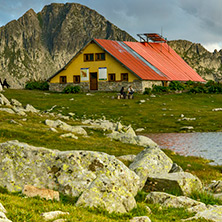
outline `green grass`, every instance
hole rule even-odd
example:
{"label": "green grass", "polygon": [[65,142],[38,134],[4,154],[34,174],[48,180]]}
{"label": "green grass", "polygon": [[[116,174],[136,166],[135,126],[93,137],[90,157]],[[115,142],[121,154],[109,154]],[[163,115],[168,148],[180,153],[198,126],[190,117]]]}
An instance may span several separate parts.
{"label": "green grass", "polygon": [[[122,100],[112,99],[113,96],[116,96],[116,93],[102,93],[98,92],[93,94],[93,96],[87,96],[84,94],[71,94],[53,93],[47,94],[41,91],[11,90],[7,90],[4,94],[9,98],[16,98],[24,104],[30,103],[40,110],[46,110],[50,108],[54,105],[58,105],[55,109],[56,113],[60,111],[65,115],[70,112],[74,112],[78,118],[83,118],[83,117],[96,119],[104,116],[108,119],[116,121],[120,120],[124,124],[131,124],[135,129],[142,127],[146,130],[142,133],[174,132],[180,132],[180,128],[183,126],[190,125],[194,127],[195,131],[200,132],[209,132],[220,131],[222,128],[222,123],[220,120],[221,113],[212,111],[213,108],[221,107],[222,94],[180,94],[157,95],[154,99],[148,95],[136,94],[134,100]],[[186,122],[188,121],[178,121],[182,113],[187,117],[192,118],[196,118],[196,121]],[[141,104],[139,101],[143,99],[147,101]],[[69,100],[73,98],[75,100]]]}
{"label": "green grass", "polygon": [[[9,99],[13,98],[19,100],[23,105],[30,104],[42,111],[49,109],[53,106],[57,105],[53,112],[66,115],[70,112],[75,113],[76,120],[64,121],[72,125],[76,125],[81,124],[80,119],[89,118],[96,119],[105,116],[108,120],[120,121],[125,125],[131,124],[134,129],[143,127],[145,129],[144,133],[175,132],[179,132],[182,126],[188,124],[194,126],[195,130],[201,132],[221,130],[221,112],[211,112],[212,109],[221,107],[222,95],[196,95],[180,94],[158,95],[154,98],[143,95],[135,95],[135,99],[131,100],[123,100],[111,99],[116,93],[96,93],[92,96],[88,96],[84,94],[74,94],[51,93],[39,91],[15,90],[5,90],[4,95]],[[139,193],[136,198],[138,203],[138,207],[127,214],[110,214],[101,209],[77,208],[74,205],[77,199],[65,196],[62,196],[61,201],[57,202],[42,200],[38,198],[25,198],[21,193],[11,194],[0,188],[0,202],[4,205],[8,212],[7,217],[13,221],[31,221],[35,222],[42,221],[40,214],[47,211],[57,210],[68,211],[70,215],[63,217],[70,221],[126,221],[135,216],[149,216],[152,221],[176,221],[193,216],[184,209],[164,208],[157,205],[148,205],[152,211],[151,215],[148,214],[144,200],[147,193]],[[36,146],[42,146],[48,148],[62,150],[88,150],[104,152],[109,154],[118,156],[126,154],[136,154],[143,150],[143,147],[121,143],[117,141],[112,141],[104,136],[104,131],[87,129],[88,138],[80,136],[78,140],[67,138],[61,139],[59,136],[63,133],[67,133],[60,130],[57,133],[49,131],[49,127],[44,124],[45,119],[55,119],[45,114],[41,116],[33,114],[30,114],[26,117],[0,112],[0,142],[4,142],[10,140],[16,140]],[[222,166],[214,166],[208,165],[209,161],[202,158],[181,156],[169,150],[163,150],[169,157],[186,171],[196,175],[205,183],[209,183],[212,179],[217,180],[222,179]],[[178,120],[181,114],[191,118],[195,117],[198,120],[187,123]],[[197,199],[202,198],[205,202],[214,201],[210,197],[206,197],[202,194],[197,194],[193,197]],[[139,101],[143,99],[147,101],[142,104]],[[11,122],[16,120],[17,124]],[[207,221],[205,220],[195,220],[198,221]]]}

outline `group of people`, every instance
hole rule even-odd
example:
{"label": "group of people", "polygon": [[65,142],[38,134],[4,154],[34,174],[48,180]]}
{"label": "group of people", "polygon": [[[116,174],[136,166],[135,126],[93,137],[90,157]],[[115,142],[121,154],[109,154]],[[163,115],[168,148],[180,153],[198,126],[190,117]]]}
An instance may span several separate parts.
{"label": "group of people", "polygon": [[0,86],[3,90],[4,87],[9,88],[10,86],[7,81],[8,80],[4,79],[3,83],[0,77]]}
{"label": "group of people", "polygon": [[125,99],[128,95],[129,97],[133,98],[134,90],[131,85],[130,85],[126,91],[125,87],[122,87],[120,91],[121,96]]}

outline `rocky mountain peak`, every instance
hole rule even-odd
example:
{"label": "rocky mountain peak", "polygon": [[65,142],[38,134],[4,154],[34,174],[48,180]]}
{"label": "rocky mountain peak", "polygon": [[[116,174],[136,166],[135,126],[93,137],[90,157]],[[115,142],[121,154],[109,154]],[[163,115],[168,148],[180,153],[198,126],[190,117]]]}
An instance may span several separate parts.
{"label": "rocky mountain peak", "polygon": [[77,51],[93,38],[100,38],[118,40],[136,41],[129,34],[114,25],[94,10],[80,4],[74,3],[59,4],[54,3],[44,7],[41,12],[37,13],[32,9],[28,10],[22,17],[17,20],[15,20],[0,28],[0,73],[2,79],[6,78],[12,87],[23,87],[26,82],[30,80],[46,79],[53,74],[60,68],[70,60]]}

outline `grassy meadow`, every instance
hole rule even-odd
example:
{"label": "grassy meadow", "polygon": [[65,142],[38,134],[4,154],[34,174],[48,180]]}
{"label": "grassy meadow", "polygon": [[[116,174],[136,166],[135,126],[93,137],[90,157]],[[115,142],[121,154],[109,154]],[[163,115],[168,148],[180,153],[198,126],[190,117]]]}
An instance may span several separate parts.
{"label": "grassy meadow", "polygon": [[[9,99],[15,98],[24,105],[30,104],[43,112],[51,108],[56,105],[52,112],[67,115],[70,113],[75,113],[74,120],[62,120],[69,124],[74,125],[80,125],[82,119],[96,119],[104,117],[109,120],[118,121],[125,125],[131,124],[134,129],[141,128],[145,129],[142,133],[181,132],[180,128],[184,126],[193,126],[195,131],[200,132],[222,131],[222,111],[213,112],[212,109],[222,107],[222,94],[169,94],[152,96],[136,94],[134,100],[117,100],[112,97],[116,97],[116,93],[92,93],[88,95],[82,93],[78,94],[68,94],[45,92],[41,91],[17,90],[8,89],[3,94]],[[61,202],[41,200],[38,198],[26,198],[20,193],[9,193],[3,189],[0,189],[0,202],[4,205],[8,212],[6,216],[14,222],[17,221],[38,222],[42,221],[40,214],[47,211],[58,210],[67,211],[71,214],[63,217],[70,221],[127,221],[134,216],[141,216],[148,215],[153,222],[158,221],[176,221],[193,216],[194,214],[189,213],[184,209],[163,208],[157,205],[147,205],[152,209],[152,214],[148,214],[143,198],[145,194],[141,193],[137,195],[138,207],[125,215],[113,214],[109,214],[101,209],[77,208],[74,206],[76,200],[69,197],[62,196]],[[67,138],[62,138],[58,137],[63,133],[60,129],[57,133],[49,131],[49,127],[44,124],[45,119],[56,119],[48,114],[37,115],[35,114],[28,114],[28,116],[21,116],[4,112],[0,112],[0,142],[4,142],[10,140],[16,140],[36,146],[41,146],[52,149],[65,150],[88,150],[105,152],[109,154],[118,156],[128,154],[136,154],[143,150],[143,147],[121,143],[117,141],[112,141],[104,136],[104,132],[97,130],[87,130],[89,137],[87,138],[79,136],[78,140]],[[214,166],[208,165],[209,161],[198,157],[183,157],[169,150],[164,150],[169,157],[186,171],[197,175],[205,185],[212,180],[222,180],[222,166]],[[181,114],[189,118],[196,118],[196,121],[179,121]],[[210,196],[202,200],[209,204]],[[201,195],[193,195],[194,198],[201,199]],[[207,221],[205,220],[192,220],[195,221]]]}

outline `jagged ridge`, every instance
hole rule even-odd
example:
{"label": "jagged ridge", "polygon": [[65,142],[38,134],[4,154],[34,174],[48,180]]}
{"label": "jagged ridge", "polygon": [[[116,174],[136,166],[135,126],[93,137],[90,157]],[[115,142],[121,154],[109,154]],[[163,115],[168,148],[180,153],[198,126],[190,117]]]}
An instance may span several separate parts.
{"label": "jagged ridge", "polygon": [[191,66],[191,67],[197,71],[197,73],[201,75],[204,79],[208,80],[213,79],[211,80],[221,81],[222,79],[222,50],[218,51],[216,50],[212,53],[205,49],[201,44],[197,43],[193,43],[189,41],[183,40],[174,40],[167,43]]}

